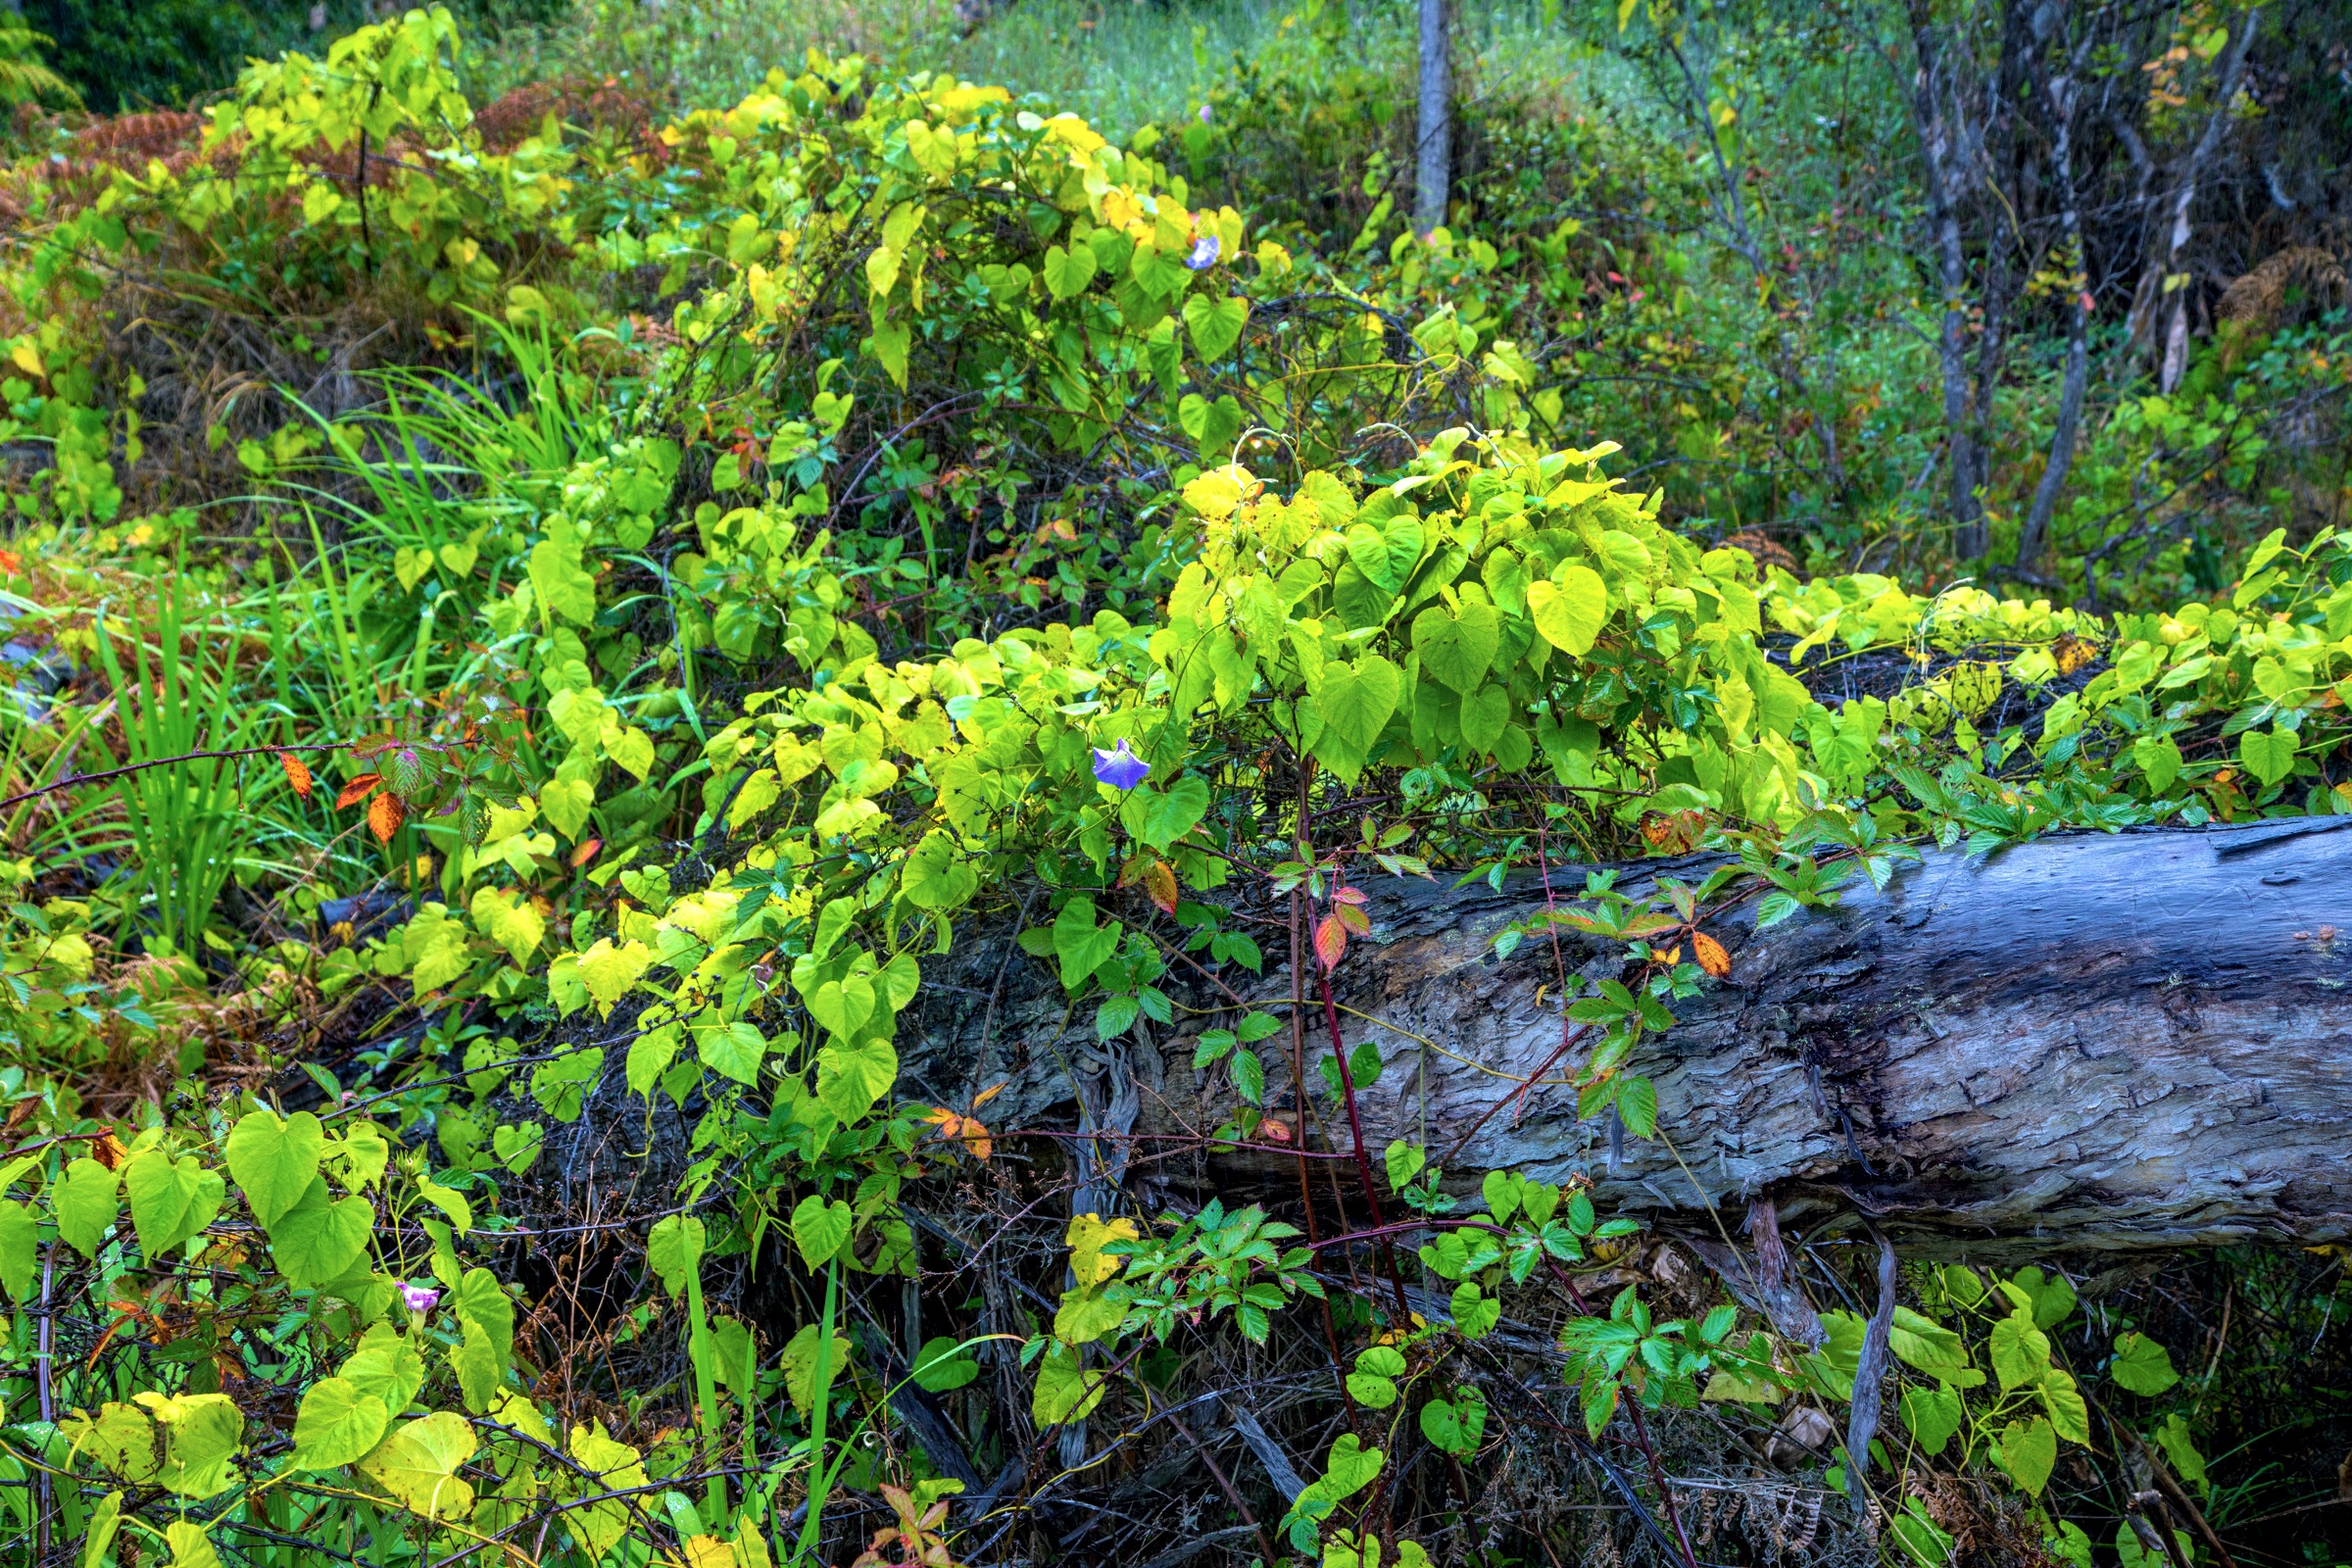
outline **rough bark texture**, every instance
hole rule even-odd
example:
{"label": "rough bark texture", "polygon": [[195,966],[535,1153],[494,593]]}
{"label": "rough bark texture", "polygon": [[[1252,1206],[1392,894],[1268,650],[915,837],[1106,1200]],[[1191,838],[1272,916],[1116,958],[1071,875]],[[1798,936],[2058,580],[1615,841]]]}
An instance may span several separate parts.
{"label": "rough bark texture", "polygon": [[[2352,1233],[2352,818],[2321,818],[2228,829],[2056,838],[1976,859],[1935,851],[1880,894],[1863,883],[1839,905],[1756,932],[1750,904],[1708,926],[1733,953],[1731,980],[1675,1006],[1681,1023],[1638,1053],[1630,1067],[1655,1080],[1666,1143],[1625,1139],[1614,1160],[1605,1117],[1580,1122],[1556,1071],[1484,1123],[1449,1165],[1465,1181],[1497,1166],[1551,1180],[1586,1174],[1608,1204],[1715,1231],[1710,1205],[1729,1229],[1761,1195],[1794,1227],[1862,1214],[1919,1244],[1978,1253],[2082,1247],[2122,1250],[2274,1239],[2317,1245]],[[1215,1129],[1231,1107],[1222,1080],[1191,1069],[1198,1033],[1233,1016],[1201,1013],[1102,1046],[1092,1038],[1090,1004],[1071,1011],[1046,965],[987,940],[928,968],[917,1038],[902,1035],[912,1090],[959,1105],[979,1087],[1010,1077],[988,1120],[1003,1128],[1073,1127],[1143,1135],[1123,1178],[1143,1201],[1214,1190],[1297,1198],[1297,1160],[1271,1152],[1211,1157],[1182,1134]],[[1444,1152],[1558,1049],[1560,985],[1550,943],[1534,938],[1501,962],[1491,956],[1493,933],[1544,902],[1532,877],[1500,893],[1395,883],[1376,896],[1374,936],[1353,946],[1336,975],[1346,1043],[1377,1038],[1388,1064],[1358,1102],[1374,1152],[1399,1135]],[[1235,988],[1278,1014],[1291,994],[1279,925],[1266,928],[1267,973]],[[1264,1043],[1270,1104],[1292,1118],[1287,1031]],[[1559,961],[1587,977],[1616,973],[1616,954],[1564,938]],[[1345,1120],[1306,1132],[1309,1146],[1345,1149]],[[1583,886],[1581,870],[1553,870],[1561,896]],[[1629,870],[1628,889],[1674,865],[1660,862]],[[1309,1060],[1329,1046],[1316,1020]],[[1195,1006],[1225,1000],[1202,985]]]}

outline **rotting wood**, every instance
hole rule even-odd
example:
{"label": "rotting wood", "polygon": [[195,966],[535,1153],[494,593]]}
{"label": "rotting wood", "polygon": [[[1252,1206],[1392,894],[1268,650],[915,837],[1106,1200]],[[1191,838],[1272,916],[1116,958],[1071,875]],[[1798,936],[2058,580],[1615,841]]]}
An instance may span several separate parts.
{"label": "rotting wood", "polygon": [[[2074,1248],[2133,1250],[2268,1240],[2315,1245],[2352,1237],[2352,818],[2309,818],[2241,827],[2057,837],[1978,858],[1933,850],[1880,893],[1858,878],[1842,904],[1756,932],[1751,901],[1707,926],[1732,952],[1731,979],[1676,1005],[1678,1027],[1645,1043],[1629,1066],[1656,1081],[1665,1143],[1628,1139],[1613,1172],[1603,1118],[1579,1122],[1570,1088],[1547,1083],[1475,1131],[1452,1167],[1465,1182],[1494,1167],[1550,1180],[1588,1176],[1605,1206],[1665,1222],[1738,1231],[1750,1200],[1768,1194],[1795,1231],[1868,1215],[1907,1246],[1988,1257]],[[1375,885],[1372,937],[1353,945],[1334,979],[1348,1043],[1377,1037],[1387,1067],[1358,1100],[1375,1148],[1400,1135],[1443,1151],[1557,1048],[1560,988],[1548,940],[1529,940],[1506,961],[1492,956],[1492,935],[1544,903],[1533,876],[1497,892],[1411,882]],[[1015,961],[985,1061],[972,1062],[973,1027],[1002,947],[984,940],[942,966],[902,1045],[911,1092],[1009,1078],[990,1121],[1005,1128],[1068,1125],[1072,1106],[1056,1058],[1088,1055],[1087,1006],[1071,1011],[1045,964]],[[1145,1139],[1126,1178],[1146,1200],[1243,1191],[1275,1202],[1297,1188],[1295,1162],[1271,1151],[1212,1157],[1182,1135],[1214,1129],[1230,1110],[1221,1082],[1190,1068],[1200,1030],[1232,1021],[1232,1013],[1191,1016],[1132,1054]],[[1273,958],[1260,978],[1226,969],[1241,996],[1279,1014],[1291,995],[1288,972]],[[1617,953],[1562,933],[1564,962],[1587,978],[1616,971]],[[1267,1053],[1268,1105],[1290,1114],[1288,1052]],[[1658,874],[1703,875],[1696,861],[1629,866],[1621,886],[1637,891]],[[1563,901],[1581,872],[1552,868]],[[958,990],[958,962],[985,979]],[[1224,1000],[1203,986],[1195,1006]]]}

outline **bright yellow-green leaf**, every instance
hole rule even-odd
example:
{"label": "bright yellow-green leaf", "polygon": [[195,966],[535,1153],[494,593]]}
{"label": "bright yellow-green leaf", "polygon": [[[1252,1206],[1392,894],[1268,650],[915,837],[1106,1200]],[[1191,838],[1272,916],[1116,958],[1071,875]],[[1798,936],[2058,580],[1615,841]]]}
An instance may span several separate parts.
{"label": "bright yellow-green leaf", "polygon": [[1527,600],[1538,632],[1554,647],[1578,659],[1589,653],[1607,617],[1607,589],[1597,574],[1585,565],[1569,564],[1550,578],[1530,583]]}
{"label": "bright yellow-green leaf", "polygon": [[371,1450],[383,1436],[392,1420],[380,1396],[363,1393],[350,1381],[339,1376],[321,1379],[305,1394],[296,1421],[294,1463],[304,1469],[324,1469],[355,1462]]}
{"label": "bright yellow-green leaf", "polygon": [[440,1411],[400,1425],[358,1466],[361,1472],[409,1511],[433,1519],[463,1520],[474,1505],[472,1488],[456,1473],[473,1454],[477,1446],[473,1429],[463,1415],[453,1411]]}

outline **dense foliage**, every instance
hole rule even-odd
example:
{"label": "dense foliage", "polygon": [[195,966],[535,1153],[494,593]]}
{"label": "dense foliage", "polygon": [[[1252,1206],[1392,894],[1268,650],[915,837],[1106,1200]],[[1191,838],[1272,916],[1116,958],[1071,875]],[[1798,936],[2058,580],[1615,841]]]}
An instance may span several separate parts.
{"label": "dense foliage", "polygon": [[[1677,1109],[1627,1062],[1731,962],[1708,924],[1747,900],[1767,926],[1896,875],[1928,844],[1986,853],[2051,832],[2352,811],[2352,535],[2300,514],[2234,531],[2210,582],[2151,567],[2122,612],[1825,567],[1874,535],[1854,495],[1894,495],[1918,452],[1849,429],[1843,500],[1785,480],[1630,486],[1619,439],[1672,442],[1707,474],[1744,440],[1801,445],[1826,427],[1756,382],[1823,353],[1758,290],[1741,362],[1685,289],[1670,246],[1559,209],[1691,200],[1691,170],[1616,161],[1624,125],[1493,119],[1452,230],[1416,243],[1390,221],[1394,89],[1319,10],[1213,86],[1185,127],[1112,138],[1072,112],[950,74],[814,56],[730,106],[669,114],[620,81],[550,82],[475,108],[453,16],[435,8],[251,65],[205,113],[59,125],[17,178],[6,381],[15,532],[0,560],[19,682],[1,717],[1,1289],[10,1303],[0,1503],[29,1560],[215,1562],[941,1563],[1087,1550],[1063,1499],[1094,1469],[1171,1455],[1193,1401],[1279,1366],[1309,1473],[1258,1512],[1216,1471],[1224,1546],[1331,1568],[1550,1550],[1543,1506],[1465,1532],[1487,1475],[1590,1457],[1665,1561],[1694,1556],[1658,1452],[1699,1411],[1759,1451],[1815,1416],[1795,1462],[1886,1556],[1931,1568],[1963,1549],[2136,1568],[2168,1544],[2107,1499],[2117,1453],[2221,1511],[2206,1367],[2043,1268],[1915,1267],[1870,1372],[1865,1314],[1831,1310],[1807,1341],[1696,1289],[1612,1274],[1639,1228],[1567,1184],[1467,1170],[1355,1106],[1384,1062],[1329,1001],[1379,878],[1556,880],[1496,950],[1572,925],[1621,948],[1615,971],[1556,991],[1578,1114],[1670,1138]],[[988,943],[1059,986],[1070,1058],[1182,1025],[1227,1119],[1195,1143],[1326,1163],[1333,1203],[1143,1206],[1104,1174],[1104,1130],[991,1127],[993,1086],[908,1083],[904,1031],[947,964]],[[2122,488],[2211,441],[2254,389],[2342,384],[2341,317],[2212,354],[2178,389],[2116,404],[2081,463]],[[1600,354],[1701,378],[1672,416],[1601,388]],[[1710,868],[1634,899],[1592,864],[1703,851]],[[1808,561],[1720,533],[1820,500]],[[1289,966],[1290,1006],[1235,1006],[1235,983]]]}

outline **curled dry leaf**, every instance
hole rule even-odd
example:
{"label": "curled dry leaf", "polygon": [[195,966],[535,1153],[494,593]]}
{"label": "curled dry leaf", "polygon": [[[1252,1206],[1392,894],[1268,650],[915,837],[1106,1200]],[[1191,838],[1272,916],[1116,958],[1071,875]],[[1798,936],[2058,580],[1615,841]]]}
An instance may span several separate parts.
{"label": "curled dry leaf", "polygon": [[1730,955],[1720,942],[1704,932],[1693,931],[1691,937],[1694,956],[1701,968],[1710,976],[1720,979],[1728,977],[1732,967]]}

